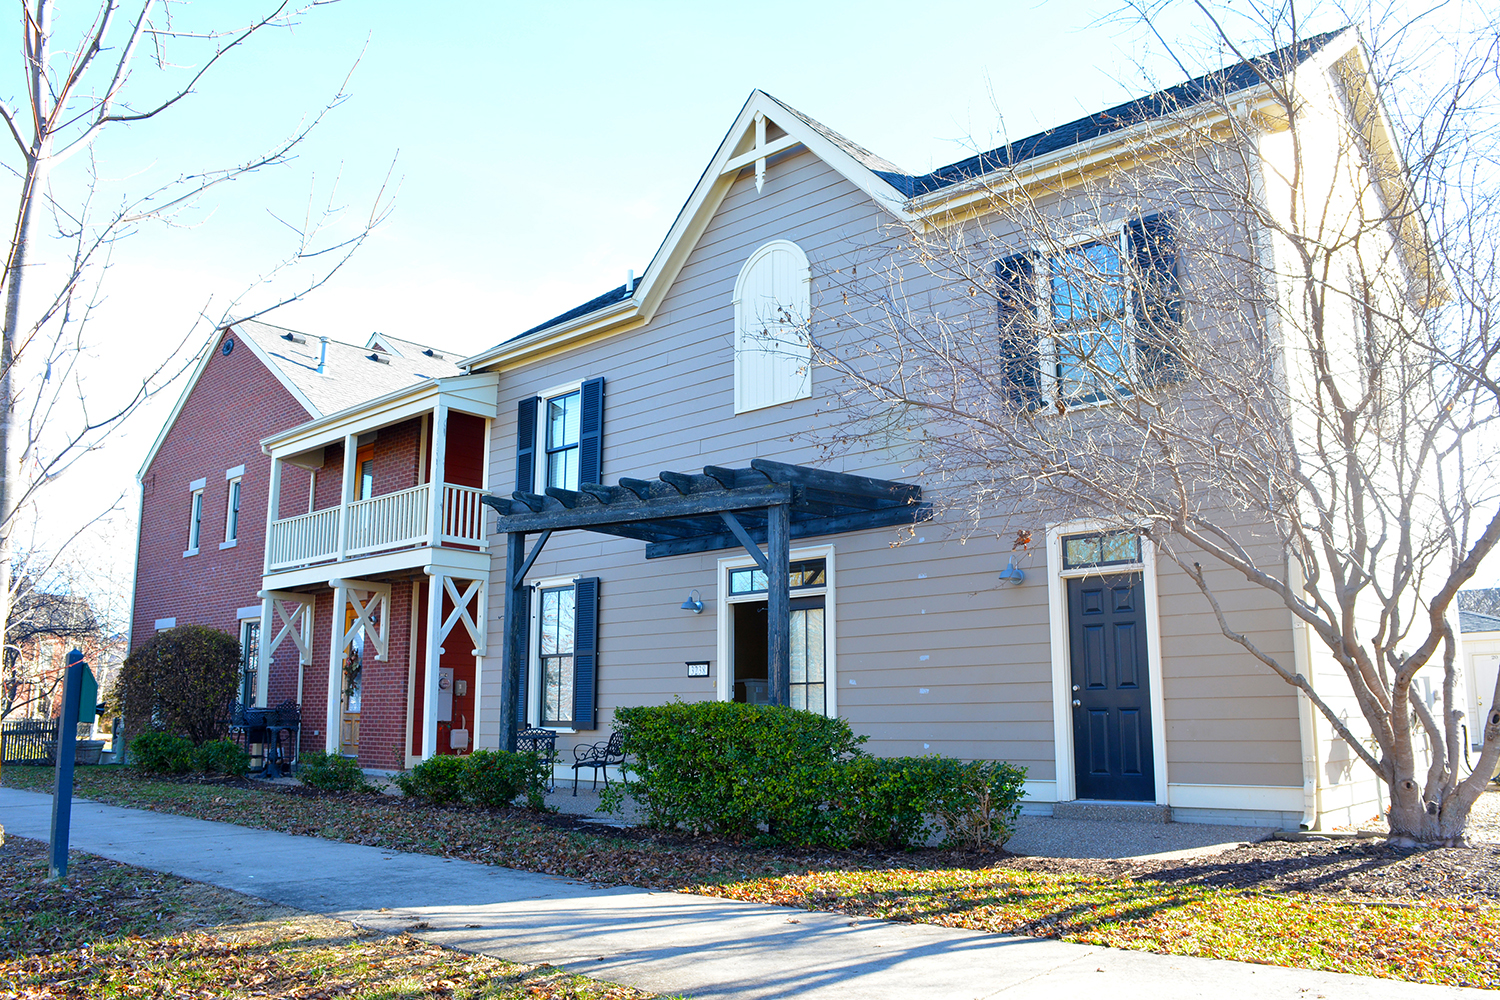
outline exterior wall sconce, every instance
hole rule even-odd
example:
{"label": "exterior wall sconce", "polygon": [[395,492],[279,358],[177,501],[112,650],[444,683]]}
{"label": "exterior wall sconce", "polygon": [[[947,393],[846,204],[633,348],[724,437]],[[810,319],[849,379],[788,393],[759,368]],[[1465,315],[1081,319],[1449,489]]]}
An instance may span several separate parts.
{"label": "exterior wall sconce", "polygon": [[680,606],[682,610],[690,611],[696,614],[700,614],[704,608],[699,591],[695,588]]}
{"label": "exterior wall sconce", "polygon": [[1008,559],[1006,567],[1000,572],[999,577],[1000,580],[1009,582],[1013,585],[1019,585],[1024,581],[1025,575],[1023,570],[1014,564],[1014,557]]}

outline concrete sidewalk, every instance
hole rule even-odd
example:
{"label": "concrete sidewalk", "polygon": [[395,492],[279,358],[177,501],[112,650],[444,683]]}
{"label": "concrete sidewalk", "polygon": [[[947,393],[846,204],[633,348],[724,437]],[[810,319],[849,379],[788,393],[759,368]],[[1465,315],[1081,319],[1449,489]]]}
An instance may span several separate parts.
{"label": "concrete sidewalk", "polygon": [[[549,962],[572,971],[656,991],[702,998],[1005,998],[1051,1000],[1107,991],[1112,1000],[1174,1000],[1191,997],[1342,998],[1365,1000],[1489,995],[1482,991],[1411,985],[1370,978],[1109,949],[921,925],[851,920],[845,916],[627,888],[602,888],[526,872],[289,835],[74,800],[72,847],[382,930],[405,932],[452,947],[525,962]],[[0,824],[7,834],[44,840],[49,836],[50,796],[0,788]]]}

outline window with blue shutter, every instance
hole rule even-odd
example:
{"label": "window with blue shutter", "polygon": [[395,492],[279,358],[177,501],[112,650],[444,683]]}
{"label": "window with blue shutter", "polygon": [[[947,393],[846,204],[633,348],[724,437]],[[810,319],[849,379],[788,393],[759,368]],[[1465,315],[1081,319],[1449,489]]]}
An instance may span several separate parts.
{"label": "window with blue shutter", "polygon": [[584,382],[581,387],[581,424],[579,440],[579,482],[597,484],[602,482],[602,432],[604,401],[604,378],[596,378]]}
{"label": "window with blue shutter", "polygon": [[1031,409],[1039,405],[1041,397],[1039,382],[1040,366],[1036,317],[1034,254],[1020,253],[996,262],[999,343],[1002,368],[1002,384],[1011,402],[1020,408]]}
{"label": "window with blue shutter", "polygon": [[592,730],[596,728],[597,676],[597,639],[599,578],[581,578],[574,581],[575,607],[573,706],[573,728],[580,730]]}
{"label": "window with blue shutter", "polygon": [[517,447],[516,490],[520,492],[534,492],[535,453],[537,434],[537,417],[539,402],[537,396],[519,400],[517,415]]}
{"label": "window with blue shutter", "polygon": [[1177,247],[1174,213],[1157,213],[1129,222],[1126,227],[1127,252],[1132,265],[1136,285],[1134,303],[1134,347],[1136,368],[1145,382],[1175,381],[1182,377],[1182,349],[1183,303],[1177,267]]}

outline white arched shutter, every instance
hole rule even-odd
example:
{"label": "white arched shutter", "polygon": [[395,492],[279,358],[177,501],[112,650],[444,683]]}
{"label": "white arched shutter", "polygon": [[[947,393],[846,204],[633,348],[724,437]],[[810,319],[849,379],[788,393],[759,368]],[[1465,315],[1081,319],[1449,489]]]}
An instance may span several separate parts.
{"label": "white arched shutter", "polygon": [[806,255],[793,243],[779,239],[762,247],[753,254],[740,273],[735,296],[735,411],[743,412],[811,396],[811,355],[807,329],[810,313],[810,272]]}

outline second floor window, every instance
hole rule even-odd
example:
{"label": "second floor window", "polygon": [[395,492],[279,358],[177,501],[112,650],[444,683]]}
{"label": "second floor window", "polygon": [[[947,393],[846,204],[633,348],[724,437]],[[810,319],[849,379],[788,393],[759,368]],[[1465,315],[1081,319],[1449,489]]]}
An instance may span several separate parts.
{"label": "second floor window", "polygon": [[194,489],[191,495],[190,520],[188,546],[188,553],[197,552],[199,548],[203,510],[204,488]]}
{"label": "second floor window", "polygon": [[228,496],[226,517],[225,542],[237,542],[238,525],[241,501],[241,493],[242,481],[239,477],[229,480],[228,487]]}
{"label": "second floor window", "polygon": [[580,480],[581,389],[546,400],[545,406],[545,486],[577,491]]}

